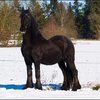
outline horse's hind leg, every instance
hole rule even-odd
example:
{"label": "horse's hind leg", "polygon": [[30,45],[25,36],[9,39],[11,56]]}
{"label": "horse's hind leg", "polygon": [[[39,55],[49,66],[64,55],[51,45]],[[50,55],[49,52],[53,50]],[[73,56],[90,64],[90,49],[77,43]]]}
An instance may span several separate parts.
{"label": "horse's hind leg", "polygon": [[33,87],[32,74],[32,63],[25,60],[25,61],[27,68],[27,81],[25,87],[22,89],[31,88]]}
{"label": "horse's hind leg", "polygon": [[81,88],[81,86],[78,79],[78,72],[75,66],[74,62],[69,62],[71,61],[68,62],[67,60],[67,65],[69,66],[67,66],[70,70],[72,74],[73,79],[72,86],[72,91],[76,91],[76,90]]}
{"label": "horse's hind leg", "polygon": [[67,67],[65,66],[65,62],[64,61],[60,61],[58,64],[60,68],[62,71],[64,78],[63,84],[61,88],[63,90],[69,90],[70,89],[70,85],[69,80],[68,78],[70,74],[67,72]]}
{"label": "horse's hind leg", "polygon": [[67,67],[66,69],[68,70],[66,70],[68,83],[69,83],[70,88],[72,88],[72,84],[73,78],[72,73],[70,69],[66,63]]}

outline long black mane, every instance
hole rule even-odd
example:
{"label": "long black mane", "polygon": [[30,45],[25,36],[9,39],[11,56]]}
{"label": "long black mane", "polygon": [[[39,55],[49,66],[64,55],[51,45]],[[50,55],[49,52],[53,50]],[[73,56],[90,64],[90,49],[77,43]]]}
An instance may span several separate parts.
{"label": "long black mane", "polygon": [[40,65],[41,63],[47,65],[51,65],[57,63],[58,63],[59,66],[63,74],[64,78],[63,84],[61,89],[66,90],[72,88],[73,91],[77,91],[76,90],[81,88],[78,78],[78,72],[75,66],[74,59],[75,61],[75,51],[74,46],[70,39],[67,38],[63,36],[55,36],[47,40],[42,36],[40,30],[39,32],[38,26],[35,20],[29,11],[30,10],[22,10],[21,16],[21,24],[20,31],[22,31],[23,35],[23,41],[21,49],[22,53],[23,56],[27,67],[27,81],[25,87],[26,88],[30,87],[31,88],[33,87],[32,72],[32,63],[34,63],[35,70],[35,74],[36,80],[35,88],[40,89],[42,89],[42,86],[40,78]]}

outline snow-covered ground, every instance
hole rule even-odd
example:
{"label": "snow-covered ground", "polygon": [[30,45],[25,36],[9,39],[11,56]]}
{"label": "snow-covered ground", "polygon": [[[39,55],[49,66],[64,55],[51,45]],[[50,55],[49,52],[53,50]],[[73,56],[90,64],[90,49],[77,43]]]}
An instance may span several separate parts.
{"label": "snow-covered ground", "polygon": [[[57,64],[50,66],[41,65],[41,81],[43,86],[43,90],[37,90],[33,88],[31,89],[22,90],[23,86],[26,82],[26,67],[22,56],[20,50],[20,48],[0,48],[0,99],[6,98],[10,99],[8,98],[20,99],[18,98],[33,99],[50,99],[54,98],[59,99],[68,99],[66,98],[75,99],[86,99],[100,99],[100,88],[98,91],[94,90],[92,90],[92,87],[98,84],[100,84],[100,41],[87,41],[80,40],[76,41],[73,41],[74,43],[76,53],[75,57],[75,61],[76,67],[78,70],[79,79],[82,86],[82,89],[79,90],[75,92],[68,90],[70,91],[64,91],[60,90],[60,87],[63,81],[63,78],[62,73]],[[33,78],[35,84],[34,66],[33,67]]]}

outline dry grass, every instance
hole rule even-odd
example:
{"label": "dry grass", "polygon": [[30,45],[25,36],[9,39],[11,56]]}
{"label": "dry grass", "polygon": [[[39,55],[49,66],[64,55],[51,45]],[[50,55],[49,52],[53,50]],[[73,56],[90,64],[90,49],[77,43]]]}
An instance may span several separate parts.
{"label": "dry grass", "polygon": [[92,88],[94,90],[99,90],[100,89],[100,85],[97,85]]}

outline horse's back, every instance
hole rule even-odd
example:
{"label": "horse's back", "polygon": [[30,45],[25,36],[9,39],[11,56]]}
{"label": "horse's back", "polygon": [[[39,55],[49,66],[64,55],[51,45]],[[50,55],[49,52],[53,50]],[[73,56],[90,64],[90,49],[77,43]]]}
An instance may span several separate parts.
{"label": "horse's back", "polygon": [[56,44],[56,45],[61,46],[59,45],[64,46],[65,45],[67,47],[74,48],[74,46],[72,42],[69,38],[65,37],[66,36],[56,35],[58,36],[51,37],[49,40]]}

